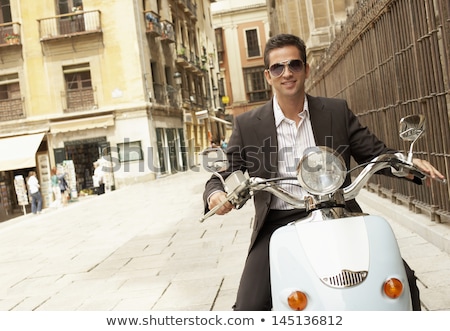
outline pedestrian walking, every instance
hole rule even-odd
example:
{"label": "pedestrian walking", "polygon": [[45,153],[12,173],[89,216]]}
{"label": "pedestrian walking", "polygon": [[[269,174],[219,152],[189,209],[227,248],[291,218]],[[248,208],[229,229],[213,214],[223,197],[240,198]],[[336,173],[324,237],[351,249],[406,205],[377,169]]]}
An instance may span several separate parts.
{"label": "pedestrian walking", "polygon": [[33,214],[37,214],[41,213],[42,207],[42,198],[40,190],[40,186],[35,171],[30,171],[27,180],[27,184],[30,192],[31,198],[31,206],[32,212]]}
{"label": "pedestrian walking", "polygon": [[62,202],[62,198],[61,191],[59,185],[59,180],[56,167],[51,168],[51,185],[54,199],[52,203],[52,207],[60,207]]}
{"label": "pedestrian walking", "polygon": [[61,173],[57,175],[58,179],[58,184],[61,196],[61,199],[63,206],[67,206],[70,195],[70,189],[68,184],[65,178],[65,174],[63,173]]}
{"label": "pedestrian walking", "polygon": [[104,176],[103,170],[99,160],[98,160],[93,163],[94,169],[93,182],[95,190],[97,194],[98,195],[103,194],[105,193],[105,189]]}

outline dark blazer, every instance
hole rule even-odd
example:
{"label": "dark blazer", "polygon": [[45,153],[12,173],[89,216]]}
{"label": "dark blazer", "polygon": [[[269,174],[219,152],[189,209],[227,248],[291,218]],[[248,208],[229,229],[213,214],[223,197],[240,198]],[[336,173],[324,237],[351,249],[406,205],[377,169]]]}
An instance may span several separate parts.
{"label": "dark blazer", "polygon": [[[357,117],[349,110],[346,100],[317,97],[307,95],[311,122],[316,146],[329,146],[340,153],[349,169],[351,157],[358,163],[364,163],[381,154],[395,151],[389,148],[366,128],[360,124]],[[277,176],[278,146],[273,107],[273,99],[271,101],[258,108],[240,115],[235,118],[233,131],[229,141],[226,154],[231,166],[221,174],[225,177],[235,170],[247,171],[251,177],[272,178]],[[267,192],[258,192],[254,197],[255,213],[254,231],[252,235],[250,248],[261,228],[269,211],[272,195]],[[206,184],[204,194],[205,210],[207,210],[207,197],[216,190],[224,190],[220,181],[215,175]],[[360,211],[356,201],[347,203],[347,208],[352,211]],[[350,182],[350,176],[348,176],[343,186],[347,186]]]}

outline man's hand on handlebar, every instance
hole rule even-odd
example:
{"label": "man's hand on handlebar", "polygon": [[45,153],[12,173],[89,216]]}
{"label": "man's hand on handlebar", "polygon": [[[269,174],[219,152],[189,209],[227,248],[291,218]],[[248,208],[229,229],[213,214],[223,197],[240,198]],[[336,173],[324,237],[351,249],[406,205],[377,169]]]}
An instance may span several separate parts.
{"label": "man's hand on handlebar", "polygon": [[[219,191],[214,193],[210,196],[210,198],[208,204],[208,206],[210,210],[221,203],[225,200],[227,200],[227,195],[225,192]],[[219,208],[216,212],[217,215],[224,215],[231,211],[234,207],[230,202],[226,202],[223,206]]]}
{"label": "man's hand on handlebar", "polygon": [[[412,162],[416,167],[424,173],[428,175],[426,181],[427,185],[430,185],[431,179],[434,179],[442,182],[446,182],[444,175],[443,175],[432,165],[427,161],[422,159],[414,158],[413,158]],[[414,175],[410,174],[407,176],[409,179],[413,179]]]}

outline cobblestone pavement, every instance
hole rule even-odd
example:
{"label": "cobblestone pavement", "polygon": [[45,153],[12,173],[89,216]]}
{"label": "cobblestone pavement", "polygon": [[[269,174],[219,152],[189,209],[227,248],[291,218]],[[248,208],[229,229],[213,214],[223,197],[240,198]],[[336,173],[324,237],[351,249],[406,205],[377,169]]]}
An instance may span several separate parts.
{"label": "cobblestone pavement", "polygon": [[[0,311],[90,310],[113,311],[125,310],[184,311],[230,310],[234,300],[250,237],[253,212],[252,201],[242,208],[225,216],[215,216],[202,223],[198,221],[203,209],[201,196],[208,173],[191,170],[148,182],[135,184],[100,196],[83,197],[63,208],[53,210],[47,209],[40,215],[25,215],[0,224]],[[371,193],[365,192],[360,199],[365,211],[380,214],[379,210],[389,213],[404,257],[419,276],[424,310],[450,310],[450,262],[447,225],[432,225],[423,215],[410,214],[405,207],[393,205]],[[434,245],[405,226],[393,216],[399,214],[414,220],[411,224],[425,223],[423,232],[439,232],[432,238],[441,242]]]}

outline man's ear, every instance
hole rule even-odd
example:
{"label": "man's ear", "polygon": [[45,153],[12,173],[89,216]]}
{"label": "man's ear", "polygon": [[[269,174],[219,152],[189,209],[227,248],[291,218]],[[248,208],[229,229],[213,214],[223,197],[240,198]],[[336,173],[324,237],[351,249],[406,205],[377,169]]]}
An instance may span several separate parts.
{"label": "man's ear", "polygon": [[266,69],[265,68],[264,73],[265,77],[269,85],[272,85],[271,82],[272,81],[271,78],[269,71]]}
{"label": "man's ear", "polygon": [[305,66],[305,78],[308,78],[309,77],[310,69],[309,63],[308,62]]}

